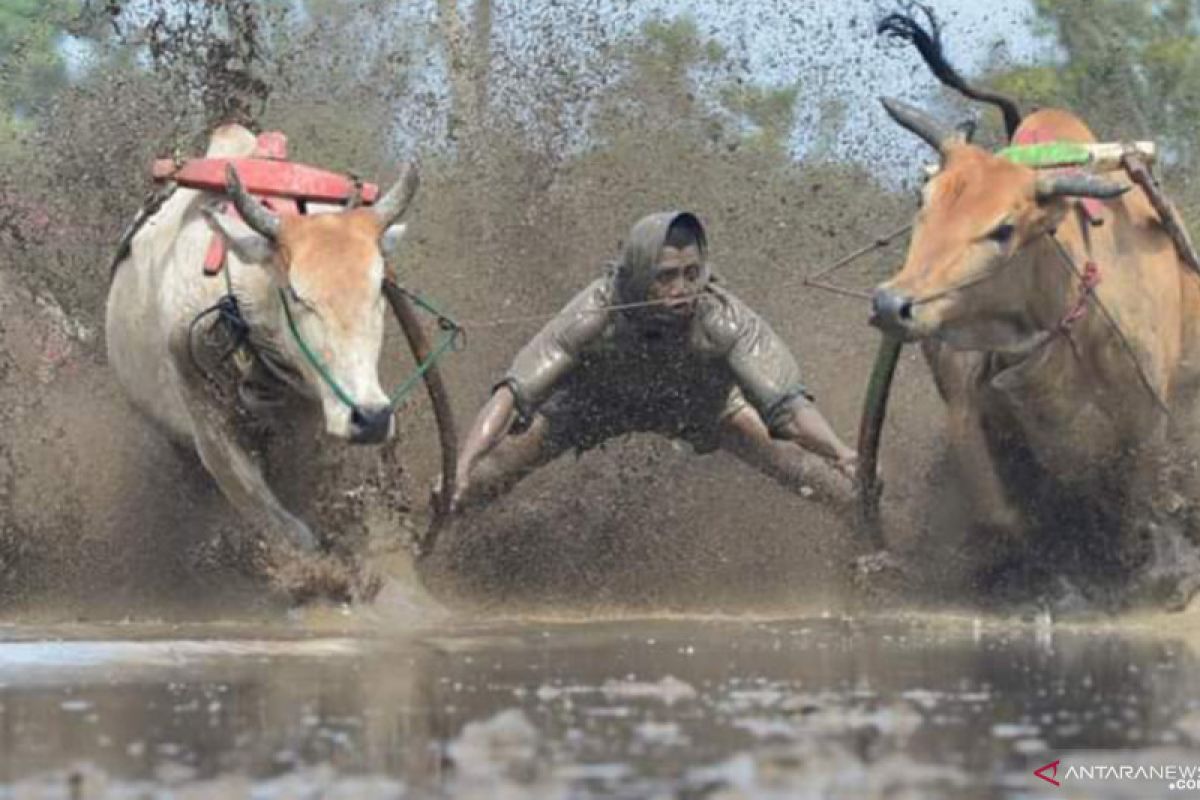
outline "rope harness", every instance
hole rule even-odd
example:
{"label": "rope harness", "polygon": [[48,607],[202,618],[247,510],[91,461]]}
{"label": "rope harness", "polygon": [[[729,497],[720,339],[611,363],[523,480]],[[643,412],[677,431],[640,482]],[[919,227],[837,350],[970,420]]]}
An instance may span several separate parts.
{"label": "rope harness", "polygon": [[[388,411],[394,413],[428,371],[452,348],[459,349],[465,342],[465,331],[457,322],[421,296],[398,285],[390,277],[384,279],[410,299],[420,308],[436,318],[441,335],[428,357],[421,361],[413,372],[405,378],[389,396]],[[284,312],[290,333],[306,360],[343,405],[353,412],[360,410],[356,402],[338,382],[319,355],[304,338],[295,322],[287,295],[283,289],[276,290]]]}
{"label": "rope harness", "polygon": [[[342,175],[286,161],[287,139],[280,133],[270,132],[260,135],[252,158],[239,160],[241,170],[252,187],[257,184],[265,194],[278,193],[280,197],[266,196],[262,202],[282,213],[305,213],[307,201],[340,203],[348,210],[378,199],[379,188],[354,174]],[[216,314],[214,325],[224,327],[233,342],[219,360],[223,362],[241,350],[273,372],[272,366],[252,343],[249,324],[242,313],[233,288],[225,244],[219,234],[212,239],[204,263],[205,275],[224,274],[225,293],[214,305],[198,314],[190,323],[188,347],[193,363],[203,371],[196,359],[193,344],[194,329],[203,319]],[[179,184],[214,192],[225,190],[224,160],[206,159],[156,161],[153,170],[156,179],[168,181],[166,187],[153,197],[122,241],[129,239]],[[464,342],[464,328],[432,303],[398,285],[390,273],[384,277],[385,287],[398,291],[435,318],[442,335],[428,354],[389,396],[387,411],[394,414],[415,387],[448,351]],[[286,290],[280,286],[275,290],[282,308],[289,333],[303,357],[338,400],[353,413],[364,413],[357,401],[336,378],[326,362],[301,333]],[[234,213],[228,198],[220,204],[220,213]]]}
{"label": "rope harness", "polygon": [[188,346],[189,358],[199,372],[206,372],[195,354],[194,341],[195,329],[204,319],[215,314],[217,318],[210,330],[219,325],[227,331],[232,339],[232,343],[218,359],[218,363],[222,363],[235,353],[238,349],[248,345],[250,328],[242,314],[236,297],[229,293],[221,297],[217,303],[196,315],[189,325]]}
{"label": "rope harness", "polygon": [[223,363],[240,350],[247,350],[255,360],[262,361],[262,356],[250,342],[250,325],[242,313],[239,302],[233,291],[229,270],[224,270],[226,293],[220,297],[216,303],[198,313],[189,324],[188,347],[189,358],[197,371],[207,376],[209,380],[213,380],[196,355],[194,343],[195,329],[204,319],[215,314],[217,318],[209,329],[210,332],[219,326],[223,328],[233,341],[217,360],[218,364]]}
{"label": "rope harness", "polygon": [[1085,264],[1080,282],[1081,292],[1074,305],[1064,316],[1057,326],[1057,330],[1068,335],[1071,327],[1086,314],[1089,295],[1094,293],[1095,288],[1099,285],[1101,278],[1099,267],[1095,261],[1089,260]]}
{"label": "rope harness", "polygon": [[[1083,290],[1075,308],[1063,319],[1058,328],[1068,335],[1070,325],[1085,313],[1086,302],[1090,298],[1101,312],[1110,328],[1115,334],[1125,354],[1133,366],[1141,384],[1164,415],[1170,418],[1171,412],[1164,398],[1160,395],[1147,373],[1131,343],[1114,316],[1108,308],[1094,291],[1095,286],[1099,281],[1099,270],[1093,261],[1086,262],[1084,269],[1080,270],[1069,252],[1058,238],[1050,234],[1051,239],[1055,245],[1064,267],[1079,283]],[[1079,355],[1072,340],[1072,348],[1078,358]]]}
{"label": "rope harness", "polygon": [[[414,304],[435,318],[441,335],[431,351],[389,396],[388,411],[394,413],[428,372],[450,349],[460,349],[465,343],[465,330],[461,325],[431,302],[399,285],[389,276],[384,279],[390,286],[412,300]],[[255,360],[263,361],[263,357],[250,341],[250,325],[242,314],[238,300],[233,290],[229,266],[224,268],[226,292],[215,304],[197,314],[189,325],[189,354],[195,367],[204,371],[195,353],[193,342],[195,328],[206,318],[217,315],[211,329],[221,325],[233,341],[217,362],[223,362],[240,350],[245,348]],[[277,288],[276,293],[282,307],[290,334],[305,359],[339,401],[354,413],[362,411],[355,399],[336,379],[326,363],[300,332],[285,290]]]}
{"label": "rope harness", "polygon": [[[1061,264],[1080,288],[1079,295],[1052,329],[1044,330],[1032,344],[1025,348],[1025,356],[1041,348],[1060,335],[1067,338],[1077,359],[1081,356],[1070,332],[1073,326],[1086,315],[1091,300],[1102,313],[1107,323],[1116,336],[1124,352],[1134,368],[1140,383],[1163,414],[1170,417],[1170,408],[1154,386],[1128,338],[1114,316],[1095,291],[1102,279],[1099,264],[1089,257],[1081,270],[1059,238],[1052,231],[1046,233],[1059,255]],[[913,300],[913,305],[923,305],[994,279],[1002,273],[1003,269],[994,269],[984,274],[951,286],[931,295]],[[817,275],[823,275],[888,244],[895,233],[851,254]],[[1090,217],[1080,208],[1086,239],[1090,251],[1090,238],[1086,236],[1087,225],[1092,224]],[[836,289],[836,293],[848,293],[840,287],[828,287],[809,280],[807,285],[826,290]]]}
{"label": "rope harness", "polygon": [[[1099,263],[1090,257],[1091,248],[1090,227],[1100,223],[1099,204],[1093,198],[1082,198],[1076,204],[1089,257],[1081,270],[1054,230],[1046,234],[1053,243],[1063,267],[1079,287],[1079,295],[1053,328],[1041,332],[1032,344],[1024,348],[1026,356],[1039,349],[1060,335],[1066,337],[1077,359],[1082,357],[1070,333],[1074,325],[1086,315],[1090,300],[1100,310],[1133,367],[1141,384],[1164,415],[1171,417],[1170,409],[1147,373],[1132,344],[1112,313],[1095,291],[1102,279]],[[1095,160],[1095,154],[1078,144],[1057,142],[1044,143],[1034,134],[1001,151],[996,155],[1033,168],[1060,169],[1085,166]],[[1180,226],[1172,206],[1158,195],[1139,153],[1129,153],[1127,145],[1121,145],[1119,163],[1151,200],[1172,237],[1181,256],[1190,265],[1197,263],[1189,239],[1172,230],[1171,225]],[[871,298],[868,293],[820,282],[821,277],[887,245],[896,237],[913,229],[911,224],[888,234],[804,279],[805,285],[835,294]],[[914,306],[930,303],[954,293],[979,285],[998,276],[1003,270],[996,269],[911,302]]]}

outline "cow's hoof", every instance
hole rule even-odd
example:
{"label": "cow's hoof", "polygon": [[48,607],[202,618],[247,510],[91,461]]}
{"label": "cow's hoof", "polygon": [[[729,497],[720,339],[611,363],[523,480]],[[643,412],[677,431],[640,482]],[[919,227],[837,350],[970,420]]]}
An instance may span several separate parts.
{"label": "cow's hoof", "polygon": [[1173,579],[1161,579],[1157,581],[1149,581],[1147,586],[1139,588],[1135,595],[1144,604],[1172,613],[1177,613],[1196,609],[1199,604],[1196,599],[1200,592],[1200,576],[1186,576]]}
{"label": "cow's hoof", "polygon": [[349,604],[369,602],[377,595],[383,584],[383,576],[376,571],[356,562],[347,561],[331,555],[315,556],[300,556],[278,561],[272,565],[268,573],[274,587],[287,597],[290,605],[295,606],[314,604]]}

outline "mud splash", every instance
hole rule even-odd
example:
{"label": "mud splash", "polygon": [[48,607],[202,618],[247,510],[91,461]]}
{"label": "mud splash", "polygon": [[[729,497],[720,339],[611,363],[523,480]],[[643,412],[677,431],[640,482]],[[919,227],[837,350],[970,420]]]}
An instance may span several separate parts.
{"label": "mud splash", "polygon": [[[433,298],[467,324],[471,345],[446,363],[456,416],[468,421],[542,313],[552,313],[614,257],[630,223],[655,208],[690,207],[709,225],[714,265],[727,286],[761,312],[795,350],[811,389],[839,432],[851,440],[876,339],[862,303],[805,289],[802,277],[910,218],[921,145],[885,128],[873,94],[935,86],[913,57],[881,49],[867,21],[880,7],[864,0],[847,15],[811,2],[799,14],[775,2],[736,15],[708,3],[688,17],[669,3],[588,17],[557,4],[530,4],[496,16],[480,1],[456,31],[396,3],[308,4],[303,14],[240,0],[177,16],[170,1],[89,7],[102,24],[71,23],[95,59],[28,109],[30,127],[5,158],[0,194],[0,610],[63,616],[221,615],[233,609],[278,610],[285,603],[245,576],[245,555],[227,548],[223,532],[239,524],[193,459],[174,452],[130,413],[100,355],[106,259],[148,187],[145,168],[153,156],[195,153],[215,120],[234,117],[288,133],[296,159],[385,181],[403,157],[420,156],[426,180],[397,269],[404,284]],[[494,608],[758,609],[856,598],[841,569],[859,549],[850,526],[718,455],[696,459],[661,439],[638,438],[550,466],[484,518],[460,525],[419,575],[442,597]],[[976,581],[985,536],[973,530],[941,456],[944,412],[916,351],[903,357],[882,462],[889,541],[922,567],[899,595],[908,603],[1036,601],[1056,592],[1056,574],[1017,568]],[[316,523],[337,555],[389,562],[411,534],[424,528],[425,498],[438,464],[431,417],[419,401],[401,415],[395,449],[345,456],[302,434],[275,437],[267,470],[290,506]],[[986,18],[964,3],[952,38],[981,54],[970,67],[1002,73],[1036,49],[1020,15]],[[1166,566],[1164,582],[1195,574],[1194,498],[1127,533]],[[1031,560],[1088,562],[1102,541],[1090,519],[1054,518],[1038,534],[1050,546]],[[840,285],[865,290],[896,269],[903,243],[836,273]],[[338,595],[320,569],[297,568],[294,583]],[[389,382],[412,366],[400,347],[386,353]],[[1121,607],[1100,591],[1081,605]],[[1094,121],[1119,131],[1120,116]],[[852,103],[845,89],[871,87]]]}
{"label": "mud splash", "polygon": [[[166,791],[177,797],[591,797],[612,796],[881,798],[901,796],[983,798],[1038,791],[1033,770],[1057,758],[1070,763],[1186,763],[1200,747],[1196,640],[1158,632],[1155,619],[1119,626],[1014,625],[967,617],[856,618],[823,615],[799,619],[695,618],[625,619],[584,623],[525,620],[478,626],[451,623],[396,637],[365,635],[346,619],[284,630],[246,625],[4,628],[0,655],[0,797],[117,798]],[[1073,786],[1091,797],[1148,796],[1166,790],[1155,783],[1092,783]]]}

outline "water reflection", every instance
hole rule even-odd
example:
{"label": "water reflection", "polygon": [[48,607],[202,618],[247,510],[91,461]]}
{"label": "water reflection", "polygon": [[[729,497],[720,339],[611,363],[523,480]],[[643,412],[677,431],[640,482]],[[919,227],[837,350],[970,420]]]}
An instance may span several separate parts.
{"label": "water reflection", "polygon": [[[52,644],[31,639],[46,632],[14,632],[0,648],[0,780],[0,796],[133,797],[154,787],[173,787],[179,797],[530,797],[992,797],[1055,791],[1031,772],[1053,759],[1125,759],[1125,763],[1200,761],[1200,697],[1194,651],[1177,639],[1114,630],[1025,626],[927,618],[898,620],[627,620],[584,624],[523,622],[400,638],[349,637],[269,638],[257,632],[97,629]],[[1166,791],[1164,784],[1109,781],[1087,784],[1086,796],[1153,796]]]}

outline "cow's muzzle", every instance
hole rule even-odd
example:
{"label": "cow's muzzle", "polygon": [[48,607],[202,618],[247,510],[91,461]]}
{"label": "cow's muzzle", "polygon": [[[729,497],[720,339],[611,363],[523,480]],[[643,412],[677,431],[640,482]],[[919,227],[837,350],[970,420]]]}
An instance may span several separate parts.
{"label": "cow's muzzle", "polygon": [[886,287],[879,287],[874,292],[872,298],[872,311],[870,321],[872,325],[890,334],[897,335],[906,335],[911,333],[914,325],[913,310],[914,303],[911,297]]}
{"label": "cow's muzzle", "polygon": [[378,444],[383,442],[390,436],[393,410],[389,404],[370,408],[356,407],[351,411],[350,424],[350,441],[355,444]]}

